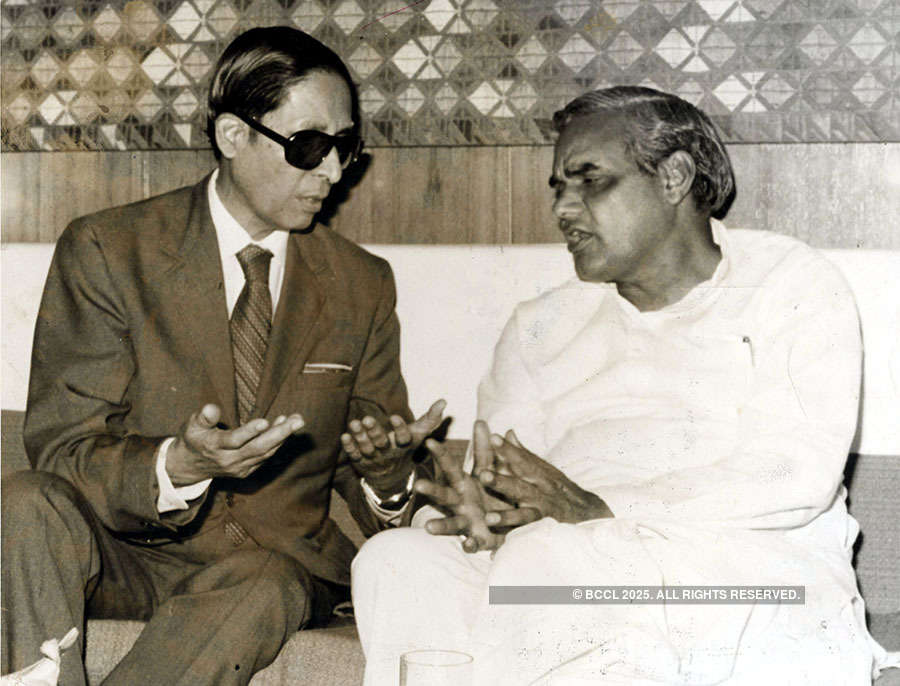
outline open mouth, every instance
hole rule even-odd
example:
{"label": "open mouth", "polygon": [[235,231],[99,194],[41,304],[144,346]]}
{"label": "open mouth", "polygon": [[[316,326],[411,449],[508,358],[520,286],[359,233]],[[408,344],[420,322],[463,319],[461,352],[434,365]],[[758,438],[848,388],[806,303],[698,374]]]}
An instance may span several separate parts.
{"label": "open mouth", "polygon": [[324,198],[317,197],[313,196],[306,196],[299,199],[304,208],[310,211],[317,212],[321,208],[322,202]]}
{"label": "open mouth", "polygon": [[575,254],[587,247],[593,237],[593,234],[575,229],[568,229],[565,233],[567,247],[570,253]]}

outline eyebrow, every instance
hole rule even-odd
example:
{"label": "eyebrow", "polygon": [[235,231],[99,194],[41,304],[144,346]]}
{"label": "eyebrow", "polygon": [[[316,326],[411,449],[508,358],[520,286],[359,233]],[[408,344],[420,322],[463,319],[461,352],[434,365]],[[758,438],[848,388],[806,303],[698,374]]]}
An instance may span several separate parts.
{"label": "eyebrow", "polygon": [[[591,162],[586,162],[575,168],[564,168],[564,172],[565,176],[570,177],[582,176],[587,173],[601,169],[601,167]],[[560,183],[561,179],[554,174],[549,177],[548,183],[552,189]]]}

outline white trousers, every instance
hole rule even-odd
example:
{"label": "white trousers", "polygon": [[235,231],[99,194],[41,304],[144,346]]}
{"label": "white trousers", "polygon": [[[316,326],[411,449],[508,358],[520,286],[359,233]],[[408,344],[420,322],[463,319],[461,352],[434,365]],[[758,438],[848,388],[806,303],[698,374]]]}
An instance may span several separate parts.
{"label": "white trousers", "polygon": [[[871,684],[872,655],[865,630],[857,631],[858,608],[851,603],[824,613],[823,596],[838,595],[833,584],[814,585],[808,564],[796,564],[790,579],[778,578],[771,570],[783,568],[766,562],[783,556],[776,542],[765,536],[731,542],[718,533],[692,540],[676,531],[660,535],[620,520],[570,525],[546,519],[515,531],[492,559],[489,553],[465,554],[457,538],[432,536],[420,528],[383,531],[365,544],[353,564],[353,598],[358,628],[366,660],[365,686],[396,686],[399,682],[399,656],[414,649],[441,648],[472,654],[475,686],[539,684],[705,684],[814,683]],[[798,584],[807,584],[807,605],[662,605],[658,604],[488,605],[489,585],[653,585]]]}

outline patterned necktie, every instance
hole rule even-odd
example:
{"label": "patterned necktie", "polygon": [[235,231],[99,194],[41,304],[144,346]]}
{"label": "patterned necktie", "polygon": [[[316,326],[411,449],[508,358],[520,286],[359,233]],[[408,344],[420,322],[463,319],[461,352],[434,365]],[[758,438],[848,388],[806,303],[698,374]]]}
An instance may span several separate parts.
{"label": "patterned necktie", "polygon": [[272,314],[272,301],[268,283],[270,262],[273,253],[250,243],[236,255],[244,273],[246,281],[233,310],[230,325],[235,374],[235,380],[240,423],[244,424],[252,418],[257,390],[262,374],[271,326]]}

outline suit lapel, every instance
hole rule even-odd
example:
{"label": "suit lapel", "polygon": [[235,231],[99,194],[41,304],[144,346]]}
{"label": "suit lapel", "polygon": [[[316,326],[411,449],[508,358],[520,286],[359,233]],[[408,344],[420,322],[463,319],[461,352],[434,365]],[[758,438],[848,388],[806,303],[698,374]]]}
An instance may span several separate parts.
{"label": "suit lapel", "polygon": [[312,234],[292,233],[288,242],[285,266],[285,274],[268,346],[265,365],[257,394],[257,413],[262,416],[267,413],[282,386],[291,383],[292,376],[298,374],[316,342],[320,339],[328,327],[323,314],[324,297],[318,276],[329,268],[320,254],[319,246],[310,245],[316,241]]}
{"label": "suit lapel", "polygon": [[227,426],[237,426],[233,362],[230,341],[230,332],[219,248],[207,201],[208,176],[195,187],[191,197],[191,207],[185,232],[181,237],[173,236],[173,242],[161,247],[172,263],[166,274],[170,301],[178,304],[173,311],[188,344],[193,346],[199,359],[203,360],[207,375],[216,392],[223,413],[222,420]]}

